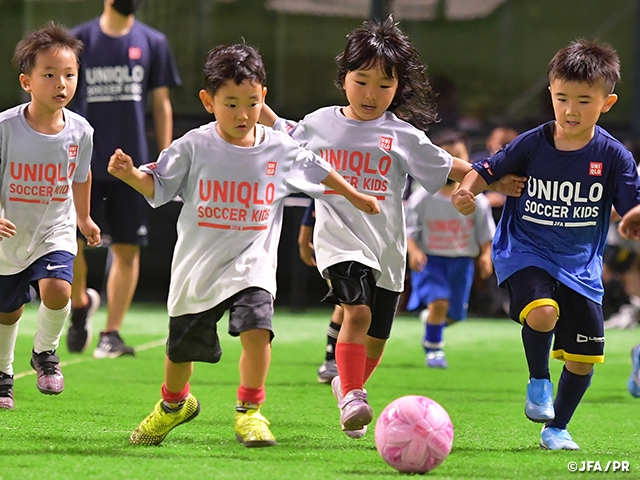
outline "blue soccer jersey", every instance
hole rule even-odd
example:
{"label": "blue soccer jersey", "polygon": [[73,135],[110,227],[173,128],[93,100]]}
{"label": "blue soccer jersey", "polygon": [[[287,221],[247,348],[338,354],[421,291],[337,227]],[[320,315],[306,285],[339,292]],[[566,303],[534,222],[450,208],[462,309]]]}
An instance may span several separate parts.
{"label": "blue soccer jersey", "polygon": [[474,163],[473,168],[490,184],[510,172],[528,177],[525,190],[520,198],[508,197],[493,242],[493,260],[500,285],[514,273],[528,266],[535,266],[543,269],[560,282],[595,302],[601,303],[603,294],[602,276],[602,256],[608,230],[612,205],[621,215],[640,202],[640,181],[633,156],[622,144],[602,128],[596,126],[594,137],[585,147],[574,151],[558,151],[552,144],[553,121],[522,134],[491,158]]}
{"label": "blue soccer jersey", "polygon": [[168,41],[163,34],[136,20],[129,32],[121,37],[110,37],[102,32],[97,18],[76,27],[71,32],[85,44],[81,55],[78,87],[72,108],[86,118],[95,129],[92,165],[93,178],[101,180],[115,180],[107,171],[109,159],[117,147],[131,156],[136,166],[149,162],[145,121],[147,93],[159,87],[175,87],[181,82]]}

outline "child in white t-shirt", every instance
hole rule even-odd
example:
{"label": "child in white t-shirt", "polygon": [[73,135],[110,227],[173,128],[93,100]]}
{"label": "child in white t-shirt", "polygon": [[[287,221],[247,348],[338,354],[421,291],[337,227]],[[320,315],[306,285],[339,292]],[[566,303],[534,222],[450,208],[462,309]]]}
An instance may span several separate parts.
{"label": "child in white t-shirt", "polygon": [[225,312],[229,310],[229,334],[240,337],[242,348],[239,367],[240,376],[235,417],[235,437],[247,447],[272,446],[277,442],[260,410],[265,398],[265,384],[271,356],[273,301],[276,291],[277,247],[282,225],[283,199],[291,193],[300,191],[314,196],[323,192],[320,182],[343,195],[358,208],[376,214],[379,210],[376,198],[358,192],[322,159],[299,145],[287,135],[257,124],[266,93],[264,64],[257,50],[245,44],[218,47],[207,53],[204,66],[205,88],[198,94],[207,112],[215,115],[215,121],[188,132],[160,154],[158,161],[135,168],[130,157],[118,149],[111,158],[108,171],[143,194],[154,208],[163,205],[178,196],[185,202],[177,222],[178,239],[174,250],[168,304],[170,320],[162,399],[130,436],[131,444],[159,444],[173,428],[196,417],[201,405],[190,392],[189,380],[195,361],[217,363],[222,355],[216,325]]}

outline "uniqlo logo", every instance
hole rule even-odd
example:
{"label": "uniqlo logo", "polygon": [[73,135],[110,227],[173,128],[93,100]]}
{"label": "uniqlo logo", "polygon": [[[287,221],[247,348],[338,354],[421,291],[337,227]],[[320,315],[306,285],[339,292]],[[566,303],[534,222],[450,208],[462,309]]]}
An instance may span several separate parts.
{"label": "uniqlo logo", "polygon": [[285,124],[284,128],[286,133],[289,134],[294,130],[296,125],[288,122],[285,122]]}
{"label": "uniqlo logo", "polygon": [[600,162],[590,162],[589,173],[590,176],[602,176],[602,165],[604,165]]}
{"label": "uniqlo logo", "polygon": [[141,48],[139,47],[129,47],[128,52],[129,59],[134,60],[139,60],[141,57]]}
{"label": "uniqlo logo", "polygon": [[144,167],[152,171],[157,169],[157,163],[154,162],[144,165]]}
{"label": "uniqlo logo", "polygon": [[383,150],[390,151],[392,147],[392,138],[388,137],[381,136],[380,139],[380,146]]}
{"label": "uniqlo logo", "polygon": [[277,163],[275,162],[268,162],[267,168],[266,171],[266,175],[270,176],[274,176],[276,171],[276,167]]}
{"label": "uniqlo logo", "polygon": [[78,153],[79,148],[78,145],[70,145],[68,148],[68,158],[76,158]]}

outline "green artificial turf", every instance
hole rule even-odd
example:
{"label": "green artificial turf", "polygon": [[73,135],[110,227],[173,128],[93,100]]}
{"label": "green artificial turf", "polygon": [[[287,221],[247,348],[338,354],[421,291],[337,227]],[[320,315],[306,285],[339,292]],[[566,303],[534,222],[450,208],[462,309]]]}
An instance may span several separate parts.
{"label": "green artificial turf", "polygon": [[[91,356],[97,337],[86,354],[68,354],[64,337],[59,350],[66,386],[59,397],[39,394],[29,361],[36,321],[36,308],[29,305],[21,322],[15,358],[15,411],[0,411],[0,479],[344,479],[396,479],[406,477],[389,467],[376,452],[372,426],[363,440],[348,439],[339,429],[339,413],[329,387],[316,382],[316,371],[323,358],[329,310],[294,314],[282,309],[276,312],[272,364],[267,383],[267,398],[263,410],[279,443],[273,448],[247,449],[234,439],[233,418],[238,378],[239,340],[226,335],[226,318],[219,325],[224,353],[219,365],[196,364],[190,390],[202,403],[199,417],[171,432],[159,447],[130,446],[128,436],[160,398],[167,319],[163,305],[134,305],[121,332],[127,343],[137,347],[137,357],[95,360]],[[606,364],[597,366],[593,382],[568,428],[582,449],[578,452],[549,452],[538,448],[540,425],[529,422],[523,413],[527,375],[518,326],[509,320],[471,320],[445,329],[448,370],[426,369],[421,344],[422,324],[414,317],[399,315],[380,367],[366,386],[375,417],[391,400],[409,393],[431,397],[446,408],[453,422],[455,434],[452,452],[442,465],[425,477],[432,479],[528,479],[597,478],[614,473],[569,473],[569,462],[597,462],[604,471],[608,462],[629,462],[630,472],[615,473],[616,478],[640,478],[640,399],[631,398],[625,387],[631,368],[629,350],[640,341],[640,333],[633,330],[607,332]],[[96,331],[105,324],[105,311],[101,309],[94,319]],[[552,381],[556,383],[562,364],[552,360]]]}

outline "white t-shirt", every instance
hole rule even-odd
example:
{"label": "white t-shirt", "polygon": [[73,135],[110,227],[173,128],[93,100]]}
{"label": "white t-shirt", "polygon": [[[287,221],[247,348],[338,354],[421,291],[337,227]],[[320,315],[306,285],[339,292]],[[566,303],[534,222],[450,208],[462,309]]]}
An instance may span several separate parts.
{"label": "white t-shirt", "polygon": [[155,197],[147,201],[155,208],[179,196],[185,202],[177,222],[178,236],[173,255],[168,304],[169,315],[173,317],[202,312],[212,308],[241,290],[251,287],[263,288],[275,296],[276,289],[277,248],[281,231],[284,198],[291,193],[302,192],[316,196],[325,191],[320,182],[326,178],[331,169],[329,164],[301,146],[283,133],[259,126],[258,138],[263,136],[263,141],[254,147],[237,147],[222,139],[216,131],[216,121],[190,131],[161,152],[157,162],[142,166],[141,171],[154,175]]}
{"label": "white t-shirt", "polygon": [[87,179],[91,161],[93,129],[84,118],[64,108],[65,125],[59,133],[52,135],[43,134],[34,130],[26,121],[25,110],[28,104],[22,104],[0,113],[0,174],[3,182],[0,191],[0,217],[5,218],[16,225],[17,234],[10,238],[3,238],[0,242],[0,275],[11,275],[21,272],[36,260],[46,254],[55,251],[66,251],[77,255],[76,230],[76,214],[72,191],[72,182],[84,183]]}
{"label": "white t-shirt", "polygon": [[324,277],[328,278],[327,268],[340,262],[355,261],[375,269],[378,287],[397,292],[403,291],[406,259],[406,243],[405,220],[402,202],[402,194],[408,173],[428,191],[434,193],[444,185],[452,165],[451,155],[431,142],[424,133],[389,112],[373,121],[359,121],[346,118],[341,112],[341,107],[334,106],[320,109],[308,115],[299,124],[278,119],[273,127],[286,131],[304,146],[317,153],[331,164],[335,170],[361,192],[377,196],[381,209],[380,215],[369,215],[357,209],[344,198],[329,191],[316,201],[316,226],[314,230],[314,244],[318,269]]}
{"label": "white t-shirt", "polygon": [[407,235],[418,243],[419,247],[425,254],[452,258],[459,257],[475,257],[479,255],[481,245],[491,242],[496,228],[488,199],[482,194],[476,195],[476,209],[473,214],[466,216],[460,213],[453,205],[450,197],[439,193],[431,194],[420,188],[409,196],[406,208],[407,222]]}

